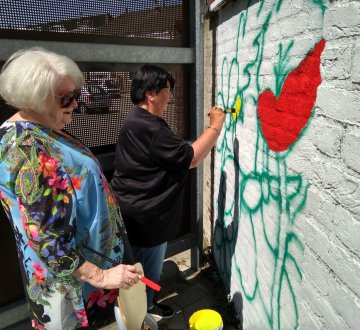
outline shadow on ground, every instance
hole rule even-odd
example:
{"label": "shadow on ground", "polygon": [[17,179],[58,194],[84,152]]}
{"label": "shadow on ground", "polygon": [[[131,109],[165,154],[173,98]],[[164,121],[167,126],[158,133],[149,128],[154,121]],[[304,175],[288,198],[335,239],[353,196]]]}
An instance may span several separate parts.
{"label": "shadow on ground", "polygon": [[180,330],[189,329],[189,318],[195,312],[202,309],[212,309],[217,311],[222,317],[224,330],[237,329],[241,329],[233,303],[228,301],[228,295],[210,254],[206,254],[204,265],[199,271],[195,272],[190,269],[184,271],[180,271],[177,263],[172,260],[167,260],[164,265],[163,272],[165,274],[161,281],[162,289],[160,295],[157,296],[158,300],[171,306],[175,309],[176,313],[172,319],[167,321],[159,321],[159,330]]}

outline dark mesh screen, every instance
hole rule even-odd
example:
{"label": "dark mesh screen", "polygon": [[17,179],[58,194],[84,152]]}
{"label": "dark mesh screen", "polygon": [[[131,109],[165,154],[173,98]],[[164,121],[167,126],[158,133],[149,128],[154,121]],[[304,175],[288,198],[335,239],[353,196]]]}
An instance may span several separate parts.
{"label": "dark mesh screen", "polygon": [[[83,72],[86,81],[79,99],[79,106],[77,111],[73,113],[73,120],[65,129],[71,134],[76,137],[82,142],[89,147],[97,147],[115,144],[119,133],[120,127],[127,113],[133,106],[130,97],[130,72]],[[188,125],[189,117],[187,92],[188,80],[187,69],[185,65],[175,65],[176,69],[167,68],[176,81],[174,96],[170,102],[167,110],[163,116],[175,134],[184,139],[188,138],[189,134]],[[0,104],[0,121],[2,122],[13,114],[14,110],[9,107],[1,99]]]}
{"label": "dark mesh screen", "polygon": [[117,0],[31,0],[2,0],[0,4],[0,35],[4,37],[34,38],[37,32],[42,32],[38,39],[75,41],[125,43],[177,46],[188,46],[189,35],[188,12],[188,0]]}
{"label": "dark mesh screen", "polygon": [[[189,47],[189,14],[190,0],[1,0],[0,5],[0,38],[9,39],[63,41],[105,44],[110,43],[139,45],[139,51],[143,51],[142,45],[159,46]],[[117,141],[119,130],[126,114],[133,107],[130,97],[130,74],[141,64],[115,63],[102,63],[78,63],[84,74],[86,82],[80,101],[79,111],[73,114],[73,120],[66,130],[99,154],[114,150],[114,145]],[[159,57],[159,65],[165,67],[174,77],[176,81],[174,98],[163,116],[175,134],[185,139],[189,139],[189,77],[190,65],[162,65]],[[6,270],[0,278],[0,283],[9,283],[11,277],[11,286],[0,286],[0,307],[24,297],[23,290],[19,276],[18,263],[14,250],[4,262]],[[184,235],[190,232],[190,185],[188,182],[184,199],[182,227],[178,235]],[[11,227],[0,231],[1,250],[14,249],[14,243],[10,234]],[[0,96],[0,124],[17,110],[7,106]],[[0,213],[0,221],[6,216]],[[112,170],[108,170],[110,178]]]}
{"label": "dark mesh screen", "polygon": [[[127,113],[133,106],[130,97],[130,87],[131,81],[129,72],[83,72],[86,80],[85,88],[93,86],[102,86],[104,91],[107,87],[107,92],[110,97],[106,99],[95,100],[95,98],[89,100],[84,95],[91,97],[88,91],[83,92],[79,100],[79,113],[73,114],[73,121],[66,128],[69,132],[83,142],[86,146],[93,147],[107,145],[116,143],[121,125]],[[188,85],[185,77],[184,70],[168,70],[176,80],[174,97],[170,103],[164,117],[174,133],[183,138],[188,138],[188,126],[183,124],[188,122],[188,108],[184,93],[184,86]]]}

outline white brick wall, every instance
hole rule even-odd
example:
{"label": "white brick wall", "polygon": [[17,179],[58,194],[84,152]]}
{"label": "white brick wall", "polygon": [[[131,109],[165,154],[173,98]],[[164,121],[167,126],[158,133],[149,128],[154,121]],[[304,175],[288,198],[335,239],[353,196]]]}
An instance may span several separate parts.
{"label": "white brick wall", "polygon": [[[230,2],[205,23],[205,104],[208,109],[211,104],[213,83],[217,94],[216,103],[226,108],[234,106],[237,95],[241,95],[242,111],[235,122],[228,116],[215,151],[214,162],[206,166],[204,184],[204,213],[205,237],[213,238],[213,249],[219,270],[230,290],[245,329],[360,329],[360,45],[360,1],[352,0],[325,1],[317,0],[278,1],[272,0],[254,1],[246,8],[247,1],[238,0]],[[290,147],[283,153],[268,149],[267,136],[261,128],[258,110],[258,96],[268,88],[278,98],[283,88],[283,82],[322,38],[326,40],[320,63],[321,80],[311,116]],[[294,118],[282,130],[293,130]],[[211,200],[211,170],[213,177],[213,199]],[[214,46],[216,56],[212,58]]]}

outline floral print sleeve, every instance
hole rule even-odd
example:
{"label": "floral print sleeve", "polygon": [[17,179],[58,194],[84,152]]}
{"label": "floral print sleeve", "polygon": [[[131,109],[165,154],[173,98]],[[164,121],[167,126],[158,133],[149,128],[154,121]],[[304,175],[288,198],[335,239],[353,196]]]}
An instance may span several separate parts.
{"label": "floral print sleeve", "polygon": [[78,184],[73,185],[61,162],[61,152],[43,143],[42,139],[36,139],[36,135],[28,135],[24,132],[25,136],[17,136],[17,148],[11,148],[7,159],[10,165],[16,168],[15,189],[23,227],[27,237],[29,245],[46,265],[49,272],[54,273],[58,276],[67,275],[73,272],[84,260],[80,254],[74,249],[75,243],[73,239],[76,232],[76,219],[73,219],[74,215],[72,201],[73,194]]}

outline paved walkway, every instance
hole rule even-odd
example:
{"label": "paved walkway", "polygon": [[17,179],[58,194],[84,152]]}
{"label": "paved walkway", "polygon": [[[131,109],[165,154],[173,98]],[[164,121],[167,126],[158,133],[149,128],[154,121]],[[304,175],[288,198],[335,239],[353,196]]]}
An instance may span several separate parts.
{"label": "paved walkway", "polygon": [[[159,330],[180,330],[189,329],[189,319],[192,314],[199,310],[208,308],[216,310],[223,316],[224,324],[224,329],[238,329],[236,319],[231,305],[227,303],[227,298],[223,287],[218,283],[222,283],[213,269],[203,269],[197,272],[193,272],[190,268],[190,251],[186,251],[182,253],[166,260],[163,267],[163,277],[160,282],[162,288],[157,298],[158,301],[171,306],[175,310],[175,314],[173,318],[169,320],[165,320],[158,322]],[[117,330],[116,324],[111,324],[101,329],[103,330]],[[229,313],[233,314],[229,318]]]}
{"label": "paved walkway", "polygon": [[[234,327],[225,326],[224,314],[228,313],[228,306],[224,289],[216,283],[222,282],[217,278],[211,278],[217,274],[213,271],[204,275],[207,269],[203,269],[197,272],[193,272],[190,268],[190,251],[186,251],[165,261],[163,269],[163,276],[160,282],[162,288],[157,297],[157,300],[173,307],[175,311],[174,317],[169,320],[163,320],[158,323],[159,330],[180,330],[189,329],[189,319],[192,314],[198,310],[208,308],[216,310],[223,316],[224,324],[224,329],[238,329]],[[6,329],[9,330],[31,330],[30,321],[25,321]],[[102,330],[118,330],[116,323],[114,322],[100,329]]]}
{"label": "paved walkway", "polygon": [[[189,319],[192,314],[199,309],[210,308],[214,303],[214,285],[204,278],[200,281],[198,277],[200,272],[193,272],[190,268],[190,254],[188,250],[182,253],[166,260],[163,267],[163,276],[160,282],[162,288],[157,297],[158,301],[166,304],[175,309],[175,316],[169,320],[165,320],[159,321],[158,325],[160,330],[178,330],[189,329]],[[117,323],[113,323],[100,330],[117,330]]]}

